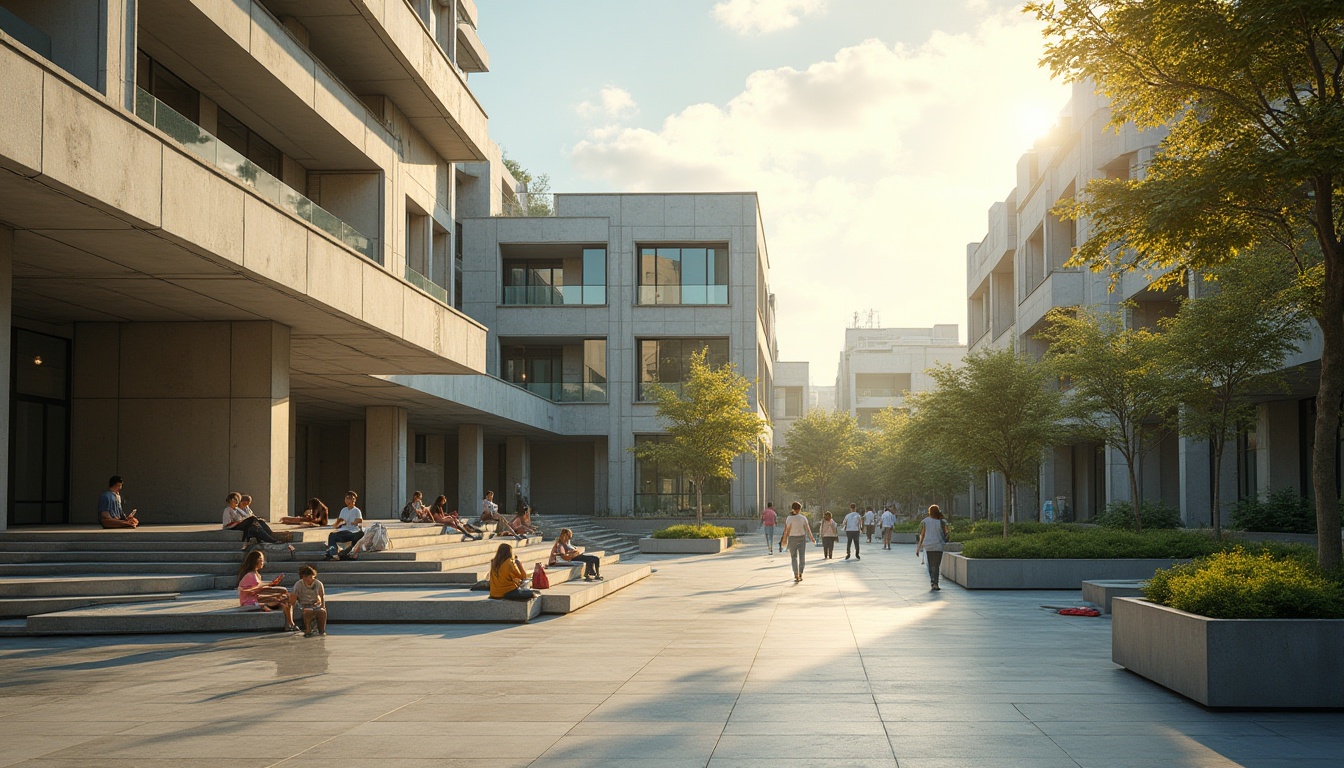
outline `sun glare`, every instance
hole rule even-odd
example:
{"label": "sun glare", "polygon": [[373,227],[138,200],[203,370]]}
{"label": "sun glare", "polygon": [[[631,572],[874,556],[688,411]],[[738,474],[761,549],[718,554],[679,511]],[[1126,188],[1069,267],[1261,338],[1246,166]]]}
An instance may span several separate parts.
{"label": "sun glare", "polygon": [[1056,121],[1055,113],[1043,107],[1037,106],[1023,106],[1017,112],[1019,137],[1025,144],[1031,144],[1048,133]]}

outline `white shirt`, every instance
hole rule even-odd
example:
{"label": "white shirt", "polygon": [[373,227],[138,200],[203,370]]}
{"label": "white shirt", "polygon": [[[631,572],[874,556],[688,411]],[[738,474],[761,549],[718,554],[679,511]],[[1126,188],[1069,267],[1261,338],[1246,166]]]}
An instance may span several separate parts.
{"label": "white shirt", "polygon": [[881,527],[886,528],[890,528],[894,527],[895,517],[893,513],[889,510],[885,510],[881,516]]}
{"label": "white shirt", "polygon": [[844,520],[844,527],[846,531],[861,531],[862,519],[860,515],[857,511],[851,511],[846,516]]}
{"label": "white shirt", "polygon": [[783,534],[786,537],[808,537],[809,525],[806,517],[800,514],[792,514],[785,519]]}
{"label": "white shirt", "polygon": [[358,520],[362,519],[362,511],[357,507],[352,507],[342,508],[338,514],[338,521],[335,530],[339,532],[342,531],[360,531],[361,529],[357,522]]}
{"label": "white shirt", "polygon": [[496,515],[498,511],[498,505],[489,499],[483,499],[482,510],[482,517],[484,518]]}
{"label": "white shirt", "polygon": [[922,544],[922,548],[927,551],[943,551],[945,542],[942,533],[942,525],[944,521],[931,517],[927,517],[921,521],[923,535]]}
{"label": "white shirt", "polygon": [[234,523],[239,522],[250,516],[253,516],[250,510],[246,510],[240,507],[236,508],[226,506],[223,511],[222,518],[222,527],[227,529]]}
{"label": "white shirt", "polygon": [[875,525],[875,514],[872,510],[868,510],[863,514],[863,519],[864,525]]}

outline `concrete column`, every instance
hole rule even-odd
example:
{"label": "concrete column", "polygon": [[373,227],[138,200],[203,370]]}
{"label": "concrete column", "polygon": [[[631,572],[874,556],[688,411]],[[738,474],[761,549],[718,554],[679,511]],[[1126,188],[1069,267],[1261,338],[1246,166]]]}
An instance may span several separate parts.
{"label": "concrete column", "polygon": [[395,518],[408,497],[406,485],[408,461],[407,453],[408,431],[406,409],[394,406],[371,406],[366,408],[365,431],[365,491],[361,499],[361,508],[369,518]]}
{"label": "concrete column", "polygon": [[521,487],[521,495],[531,500],[532,495],[530,485],[532,475],[531,466],[531,447],[528,438],[520,436],[508,436],[506,440],[506,475],[508,487],[497,492],[497,496],[502,497],[496,500],[502,507],[512,511],[517,503],[517,488]]}
{"label": "concrete column", "polygon": [[457,507],[463,518],[479,515],[484,491],[484,428],[476,425],[460,425],[458,429],[458,494]]}
{"label": "concrete column", "polygon": [[11,393],[10,389],[12,353],[12,262],[14,235],[12,230],[0,226],[0,531],[7,527],[10,500],[8,496],[9,484],[8,470],[9,466],[10,407]]}
{"label": "concrete column", "polygon": [[1197,527],[1212,524],[1210,476],[1211,458],[1208,440],[1201,438],[1193,438],[1182,436],[1179,440],[1179,463],[1180,509],[1182,519],[1187,527]]}
{"label": "concrete column", "polygon": [[[347,490],[355,490],[359,495],[361,505],[367,493],[366,484],[366,424],[364,420],[350,422],[348,433],[348,455],[349,469],[347,483]],[[328,504],[333,509],[343,501],[338,498],[335,505]]]}
{"label": "concrete column", "polygon": [[277,517],[288,511],[290,471],[289,329],[269,321],[244,322],[76,324],[72,392],[71,497],[74,522],[92,522],[92,503],[113,473],[126,477],[125,497],[147,523],[217,522],[227,493],[234,491],[253,495],[258,516]]}
{"label": "concrete column", "polygon": [[594,440],[593,445],[594,488],[593,493],[593,512],[605,511],[609,514],[619,514],[615,500],[611,495],[610,484],[611,475],[608,463],[608,442],[606,437],[599,437]]}
{"label": "concrete column", "polygon": [[1287,488],[1301,492],[1300,447],[1298,436],[1298,403],[1294,400],[1265,402],[1260,408],[1257,426],[1257,476],[1259,494],[1263,497],[1272,491]]}

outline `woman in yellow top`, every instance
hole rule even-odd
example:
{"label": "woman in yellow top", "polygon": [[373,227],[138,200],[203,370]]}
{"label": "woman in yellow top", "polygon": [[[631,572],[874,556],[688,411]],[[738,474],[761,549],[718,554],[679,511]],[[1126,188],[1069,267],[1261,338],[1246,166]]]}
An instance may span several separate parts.
{"label": "woman in yellow top", "polygon": [[518,601],[528,601],[536,597],[538,593],[523,586],[527,580],[527,575],[520,561],[514,555],[512,545],[508,543],[501,543],[491,564],[489,579],[490,588],[489,597],[493,599],[502,599]]}

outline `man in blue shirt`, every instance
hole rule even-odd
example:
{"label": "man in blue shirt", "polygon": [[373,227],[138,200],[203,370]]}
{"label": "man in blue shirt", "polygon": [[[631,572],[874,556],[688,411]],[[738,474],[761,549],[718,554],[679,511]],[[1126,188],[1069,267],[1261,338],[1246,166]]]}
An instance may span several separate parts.
{"label": "man in blue shirt", "polygon": [[101,526],[107,529],[134,528],[138,527],[139,522],[136,516],[138,510],[133,509],[128,513],[124,511],[120,492],[123,484],[122,477],[114,475],[109,480],[108,490],[101,495],[97,505]]}

